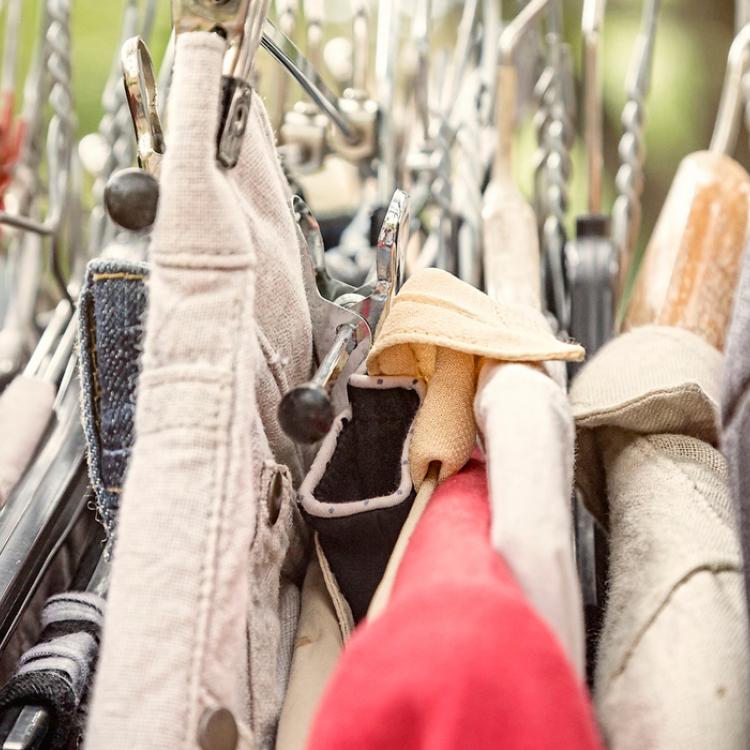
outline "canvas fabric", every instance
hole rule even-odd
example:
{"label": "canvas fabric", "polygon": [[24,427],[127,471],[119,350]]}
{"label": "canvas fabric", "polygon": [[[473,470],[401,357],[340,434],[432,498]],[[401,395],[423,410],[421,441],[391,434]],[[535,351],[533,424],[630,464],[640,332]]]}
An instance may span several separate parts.
{"label": "canvas fabric", "polygon": [[598,717],[608,746],[617,750],[648,748],[746,748],[750,739],[750,675],[742,566],[736,520],[730,499],[726,463],[715,446],[721,354],[687,330],[645,326],[620,337],[603,349],[583,370],[570,391],[581,439],[576,473],[590,508],[608,528],[610,549],[608,595],[597,655],[594,692]]}
{"label": "canvas fabric", "polygon": [[262,101],[254,94],[239,165],[229,173],[216,165],[215,154],[224,41],[216,34],[192,33],[178,37],[169,115],[168,151],[162,166],[160,204],[150,252],[151,275],[135,417],[136,438],[124,486],[106,621],[86,740],[88,749],[198,748],[201,721],[209,710],[228,708],[238,724],[241,749],[273,745],[298,613],[298,595],[288,587],[300,585],[303,559],[293,488],[305,472],[307,458],[280,430],[275,410],[286,388],[308,379],[312,364],[312,342],[299,261],[299,239],[289,206],[289,196]]}
{"label": "canvas fabric", "polygon": [[585,675],[585,634],[582,598],[575,557],[572,504],[575,429],[566,393],[556,382],[541,370],[527,365],[508,363],[492,363],[481,369],[474,409],[487,463],[491,516],[490,538],[493,547],[506,561],[527,597],[557,637],[579,675]]}
{"label": "canvas fabric", "polygon": [[415,487],[419,488],[431,463],[440,462],[440,481],[457,472],[470,458],[476,442],[476,426],[472,408],[480,357],[495,360],[530,362],[553,360],[573,361],[583,359],[583,349],[577,345],[560,341],[552,335],[543,316],[528,306],[498,302],[441,269],[422,269],[409,279],[396,297],[368,357],[367,364],[369,374],[399,375],[419,377],[427,381],[427,393],[417,418],[410,454],[411,472]]}

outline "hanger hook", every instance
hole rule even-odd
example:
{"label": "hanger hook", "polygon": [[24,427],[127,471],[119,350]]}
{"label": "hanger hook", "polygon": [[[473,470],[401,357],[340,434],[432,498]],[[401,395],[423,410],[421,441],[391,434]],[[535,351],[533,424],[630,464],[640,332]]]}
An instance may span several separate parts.
{"label": "hanger hook", "polygon": [[122,48],[121,60],[126,96],[137,139],[138,158],[139,166],[153,176],[158,178],[162,156],[165,152],[165,144],[158,106],[158,95],[152,58],[144,41],[140,36],[127,39]]}
{"label": "hanger hook", "polygon": [[496,123],[498,134],[498,143],[493,171],[496,176],[510,171],[512,144],[512,137],[515,121],[517,76],[514,57],[519,44],[535,22],[554,0],[531,0],[504,29],[500,35],[498,46],[500,69],[498,84],[499,89],[496,101]]}
{"label": "hanger hook", "polygon": [[172,12],[176,34],[198,31],[219,32],[227,41],[227,51],[224,58],[224,105],[218,137],[217,161],[229,170],[236,166],[248,120],[252,94],[250,79],[256,53],[260,43],[270,0],[183,0],[172,0]]}
{"label": "hanger hook", "polygon": [[750,49],[750,24],[746,24],[735,37],[729,50],[727,67],[724,80],[719,108],[710,147],[711,151],[727,154],[732,153],[735,149],[739,131],[743,96],[742,91],[742,78],[748,66],[748,53]]}

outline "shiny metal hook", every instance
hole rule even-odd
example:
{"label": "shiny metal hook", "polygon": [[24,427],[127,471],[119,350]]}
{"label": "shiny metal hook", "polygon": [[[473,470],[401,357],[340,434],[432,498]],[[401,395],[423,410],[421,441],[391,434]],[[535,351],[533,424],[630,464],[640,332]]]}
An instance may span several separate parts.
{"label": "shiny metal hook", "polygon": [[[308,256],[302,265],[308,279],[306,284],[316,336],[315,347],[320,365],[311,380],[293,389],[284,396],[279,407],[279,420],[285,432],[296,441],[302,443],[313,443],[325,436],[332,424],[337,408],[343,405],[335,396],[336,385],[345,383],[344,373],[352,373],[363,362],[382,322],[388,314],[393,298],[400,287],[403,276],[403,260],[409,232],[409,196],[400,190],[395,193],[387,211],[378,239],[374,279],[355,292],[341,295],[333,302],[324,298],[313,279],[314,261]],[[296,200],[294,209],[298,211],[303,202]]]}
{"label": "shiny metal hook", "polygon": [[742,28],[733,41],[728,56],[728,62],[723,85],[721,99],[709,150],[726,154],[732,153],[735,149],[740,127],[740,119],[742,104],[742,80],[747,67],[750,50],[750,23]]}
{"label": "shiny metal hook", "polygon": [[509,173],[512,157],[512,139],[515,122],[517,87],[517,73],[514,61],[514,54],[520,42],[533,24],[548,7],[552,0],[532,0],[514,18],[501,33],[498,45],[500,63],[499,82],[499,94],[496,101],[496,125],[498,133],[498,143],[493,170],[494,174]]}
{"label": "shiny metal hook", "polygon": [[141,37],[133,37],[123,44],[121,55],[122,70],[127,102],[135,130],[137,141],[137,154],[140,167],[155,177],[159,176],[160,166],[165,150],[165,142],[160,118],[156,83],[153,62],[147,46]]}
{"label": "shiny metal hook", "polygon": [[587,160],[588,184],[588,210],[590,214],[599,214],[601,210],[602,176],[603,170],[603,94],[600,64],[601,54],[601,38],[607,0],[584,0],[582,20],[584,112],[584,137]]}
{"label": "shiny metal hook", "polygon": [[612,235],[620,255],[620,290],[622,290],[630,267],[630,260],[638,238],[642,212],[640,199],[643,190],[645,149],[645,101],[649,91],[652,71],[657,21],[661,0],[645,0],[642,15],[641,24],[626,85],[627,100],[621,118],[623,132],[618,148],[621,164],[615,179],[618,195],[613,206]]}

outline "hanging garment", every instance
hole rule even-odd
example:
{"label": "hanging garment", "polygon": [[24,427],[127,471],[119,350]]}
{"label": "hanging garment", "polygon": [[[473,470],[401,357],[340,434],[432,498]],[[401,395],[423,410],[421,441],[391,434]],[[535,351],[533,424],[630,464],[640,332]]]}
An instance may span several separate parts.
{"label": "hanging garment", "polygon": [[302,607],[289,686],[279,727],[277,748],[285,750],[305,747],[309,724],[328,678],[356,623],[365,615],[416,497],[408,468],[408,457],[414,421],[425,387],[418,378],[376,377],[359,374],[350,376],[347,387],[350,406],[337,417],[299,491],[300,508],[315,534],[315,553],[309,567],[302,595]]}
{"label": "hanging garment", "polygon": [[482,368],[478,384],[474,410],[487,461],[491,514],[490,536],[493,549],[503,557],[527,597],[556,636],[578,673],[585,674],[585,633],[581,590],[576,567],[572,509],[571,505],[575,435],[573,420],[566,394],[559,384],[542,370],[526,365],[502,363]]}
{"label": "hanging garment", "polygon": [[323,442],[317,457],[300,489],[299,498],[306,520],[317,533],[319,547],[325,557],[324,568],[329,567],[357,622],[365,615],[373,594],[381,579],[392,550],[415,496],[408,468],[408,456],[415,416],[420,405],[423,385],[417,378],[377,378],[364,375],[352,375],[348,385],[350,407],[339,416]]}
{"label": "hanging garment", "polygon": [[41,614],[42,631],[39,641],[21,657],[16,672],[0,693],[0,711],[13,706],[41,706],[47,709],[50,725],[46,747],[52,750],[67,750],[72,740],[80,734],[79,709],[89,687],[91,674],[97,658],[105,601],[97,594],[72,592],[51,597],[45,604]]}
{"label": "hanging garment", "polygon": [[608,597],[598,649],[594,688],[597,713],[608,746],[616,750],[708,748],[746,748],[750,739],[750,673],[742,569],[735,517],[730,501],[725,460],[715,448],[721,354],[687,330],[652,326],[633,330],[610,343],[580,372],[571,389],[571,401],[579,432],[577,478],[588,507],[608,531],[610,551]]}
{"label": "hanging garment", "polygon": [[368,357],[367,365],[370,375],[397,375],[417,377],[427,380],[427,393],[417,417],[410,453],[410,467],[415,486],[419,488],[432,462],[440,462],[440,480],[457,472],[469,459],[476,442],[476,427],[473,412],[478,357],[508,361],[579,360],[584,354],[580,346],[561,342],[554,337],[542,316],[529,308],[498,303],[450,274],[438,269],[424,269],[410,278],[398,294]]}
{"label": "hanging garment", "polygon": [[254,95],[239,165],[229,173],[215,165],[215,146],[225,42],[216,34],[194,33],[178,36],[170,106],[170,146],[162,167],[160,204],[151,247],[149,297],[135,417],[136,437],[122,495],[107,616],[86,741],[89,748],[199,748],[218,726],[237,737],[238,748],[262,748],[272,745],[288,672],[298,612],[305,535],[294,501],[293,483],[305,473],[306,456],[281,432],[275,412],[288,384],[306,381],[312,368],[311,330],[302,281],[299,240],[289,206],[289,191],[279,164],[263,103]]}
{"label": "hanging garment", "polygon": [[507,566],[488,544],[489,509],[485,466],[476,461],[440,487],[432,497],[412,537],[397,576],[393,594],[382,615],[373,622],[365,621],[351,639],[327,689],[313,728],[310,750],[356,747],[371,750],[399,748],[445,750],[463,747],[475,749],[547,747],[584,749],[600,747],[591,711],[583,688],[553,636],[524,599]]}
{"label": "hanging garment", "polygon": [[742,269],[735,299],[733,314],[726,343],[721,396],[721,421],[722,427],[721,446],[728,464],[730,488],[735,511],[738,515],[745,576],[745,592],[750,613],[750,549],[750,466],[747,459],[750,454],[750,353],[750,253],[746,251],[743,257]]}

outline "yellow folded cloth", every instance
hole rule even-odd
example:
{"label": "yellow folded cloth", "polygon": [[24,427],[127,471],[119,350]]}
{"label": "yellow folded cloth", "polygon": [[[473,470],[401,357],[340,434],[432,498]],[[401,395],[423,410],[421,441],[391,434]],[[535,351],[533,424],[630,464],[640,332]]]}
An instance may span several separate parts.
{"label": "yellow folded cloth", "polygon": [[562,342],[552,334],[544,317],[532,307],[499,303],[445,271],[433,268],[420,270],[403,285],[382,325],[367,361],[368,372],[373,375],[405,375],[423,378],[428,384],[427,393],[415,422],[410,454],[410,466],[415,487],[420,487],[431,462],[441,462],[440,482],[459,471],[470,458],[476,439],[476,426],[472,409],[480,358],[529,363],[552,360],[581,361],[585,351],[578,344]]}

